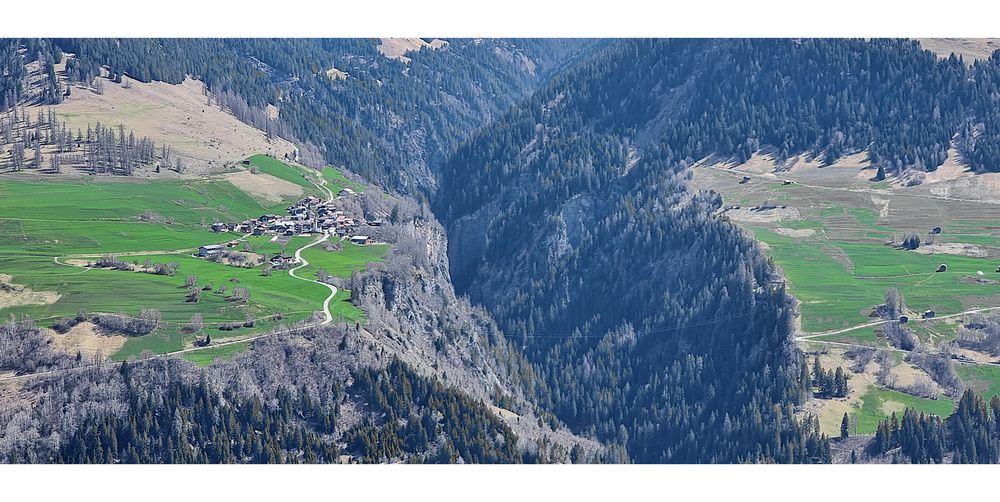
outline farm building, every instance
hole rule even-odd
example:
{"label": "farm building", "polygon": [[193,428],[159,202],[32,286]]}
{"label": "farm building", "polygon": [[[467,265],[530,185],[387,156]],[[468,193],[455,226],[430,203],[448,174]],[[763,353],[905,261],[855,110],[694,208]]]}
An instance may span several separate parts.
{"label": "farm building", "polygon": [[215,222],[217,223],[213,223],[211,228],[213,232],[225,232],[229,230],[229,226],[225,223]]}
{"label": "farm building", "polygon": [[936,270],[936,272],[946,272],[947,270],[947,264],[942,264],[944,263],[940,264]]}
{"label": "farm building", "polygon": [[360,245],[364,245],[368,244],[372,241],[369,236],[362,235],[358,235],[350,238],[350,242],[354,244]]}
{"label": "farm building", "polygon": [[338,192],[339,197],[340,196],[352,196],[356,195],[356,192],[350,188],[344,188]]}
{"label": "farm building", "polygon": [[199,247],[198,252],[198,256],[203,257],[208,257],[220,254],[225,250],[226,246],[222,244],[211,244],[209,245],[204,245]]}
{"label": "farm building", "polygon": [[934,318],[935,316],[935,311],[933,310],[927,310],[922,314],[922,318],[927,319]]}
{"label": "farm building", "polygon": [[794,183],[790,180],[787,179],[783,180],[783,185],[788,186],[786,185],[791,185]]}
{"label": "farm building", "polygon": [[292,256],[284,255],[277,255],[270,258],[270,264],[276,268],[283,269],[293,264],[296,260]]}
{"label": "farm building", "polygon": [[752,179],[748,176],[743,176],[741,182],[740,180],[740,184],[745,184],[750,182],[751,180]]}

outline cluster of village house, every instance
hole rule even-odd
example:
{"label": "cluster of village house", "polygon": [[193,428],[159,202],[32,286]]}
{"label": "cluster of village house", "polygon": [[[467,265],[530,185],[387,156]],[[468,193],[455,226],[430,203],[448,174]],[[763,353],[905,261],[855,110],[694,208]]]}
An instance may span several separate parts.
{"label": "cluster of village house", "polygon": [[[213,232],[234,232],[257,236],[264,235],[287,236],[320,233],[327,233],[346,238],[353,244],[364,245],[373,242],[369,236],[356,233],[363,223],[367,226],[381,226],[384,222],[381,218],[369,221],[347,215],[345,211],[334,208],[332,203],[328,203],[317,197],[307,196],[286,209],[289,215],[264,214],[255,219],[232,223],[216,222],[211,227]],[[199,247],[198,256],[210,257],[222,254],[228,248],[238,246],[240,242],[235,240],[224,244],[210,244]],[[289,256],[276,256],[271,258],[272,265],[285,265],[292,260]],[[355,192],[349,188],[344,188],[337,194],[341,197],[356,196]]]}

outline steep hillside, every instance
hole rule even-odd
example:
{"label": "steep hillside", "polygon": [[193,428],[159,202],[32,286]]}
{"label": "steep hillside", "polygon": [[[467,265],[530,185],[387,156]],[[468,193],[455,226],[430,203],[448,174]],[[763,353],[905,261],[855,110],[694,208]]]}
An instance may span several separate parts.
{"label": "steep hillside", "polygon": [[800,356],[790,343],[792,306],[768,261],[736,227],[713,218],[718,196],[689,192],[677,150],[658,135],[648,135],[653,126],[669,125],[692,110],[689,97],[679,111],[668,109],[676,95],[689,92],[686,83],[705,74],[703,63],[723,56],[731,43],[631,41],[614,43],[551,84],[464,146],[445,166],[444,183],[434,206],[447,223],[453,244],[452,269],[458,289],[488,307],[506,334],[522,344],[545,385],[535,389],[536,396],[574,429],[626,444],[631,460],[645,462],[822,461],[829,453],[810,422],[799,424],[790,414],[811,388]]}
{"label": "steep hillside", "polygon": [[87,84],[105,68],[112,81],[128,79],[179,84],[190,76],[205,83],[216,102],[244,121],[300,145],[299,160],[312,166],[327,163],[346,167],[383,186],[415,193],[434,189],[436,167],[459,141],[490,121],[545,79],[549,71],[582,47],[584,42],[556,40],[455,40],[434,44],[437,49],[406,52],[407,47],[398,47],[391,58],[381,54],[379,40],[251,39],[180,40],[176,39],[77,39],[52,41],[53,46],[76,55],[69,74]]}

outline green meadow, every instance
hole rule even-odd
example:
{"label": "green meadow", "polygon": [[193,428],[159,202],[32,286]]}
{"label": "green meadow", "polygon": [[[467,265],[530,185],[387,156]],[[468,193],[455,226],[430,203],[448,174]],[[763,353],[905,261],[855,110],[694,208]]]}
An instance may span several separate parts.
{"label": "green meadow", "polygon": [[1000,366],[992,365],[956,365],[956,371],[965,384],[965,385],[979,393],[984,399],[988,401],[994,396],[1000,396]]}
{"label": "green meadow", "polygon": [[250,342],[238,342],[221,346],[207,348],[203,350],[185,353],[181,357],[199,366],[206,366],[212,363],[217,359],[228,360],[240,353],[248,348]]}
{"label": "green meadow", "polygon": [[[1000,284],[977,284],[970,280],[980,271],[995,275],[993,260],[953,255],[928,255],[896,249],[885,245],[861,242],[825,242],[818,240],[791,238],[760,227],[753,229],[755,236],[769,246],[768,252],[782,269],[790,283],[790,291],[801,303],[802,326],[805,331],[816,332],[848,327],[869,321],[868,314],[874,306],[882,303],[887,288],[896,287],[903,293],[908,307],[917,311],[931,309],[941,314],[958,312],[971,305],[1000,305]],[[948,263],[947,272],[934,272],[940,263]]]}
{"label": "green meadow", "polygon": [[316,195],[320,195],[319,190],[308,180],[309,173],[302,169],[288,165],[272,157],[261,154],[256,154],[248,158],[252,167],[258,168],[258,171],[303,187],[308,194]]}
{"label": "green meadow", "polygon": [[898,418],[902,418],[903,411],[909,407],[917,411],[939,416],[943,418],[948,417],[954,409],[956,404],[952,399],[942,396],[937,399],[929,399],[917,397],[904,393],[875,386],[869,386],[867,391],[862,397],[861,409],[857,411],[858,421],[858,434],[873,434],[877,428],[879,422],[891,416],[892,412],[896,413]]}
{"label": "green meadow", "polygon": [[[202,314],[206,332],[216,339],[244,336],[307,318],[320,309],[330,291],[322,285],[304,282],[281,270],[265,277],[260,266],[249,268],[230,266],[193,257],[192,252],[200,245],[242,238],[242,234],[214,234],[207,228],[213,221],[237,221],[267,213],[283,214],[291,199],[268,206],[219,177],[190,180],[142,180],[89,176],[77,179],[0,176],[0,273],[12,276],[12,282],[35,290],[59,293],[58,301],[45,305],[22,305],[0,308],[0,316],[29,316],[44,326],[79,312],[121,312],[132,315],[147,307],[161,311],[161,326],[150,335],[129,338],[114,359],[139,356],[143,352],[165,353],[182,349],[201,334],[188,333],[184,329],[194,314]],[[320,267],[342,278],[365,268],[368,262],[381,260],[388,246],[355,246],[346,243],[341,251],[330,252],[314,247],[305,252],[307,261],[317,260],[298,275],[310,278]],[[140,272],[91,269],[66,264],[75,260],[91,261],[103,253],[142,253],[121,258],[132,263],[177,263],[177,274],[169,277]],[[311,193],[320,194],[299,169],[259,154],[250,158],[262,173],[309,187]],[[251,236],[246,239],[256,253],[273,255],[285,250],[288,254],[312,240],[308,237],[293,237],[285,244],[271,241],[272,236]],[[345,322],[364,321],[364,314],[348,302],[350,292],[340,291],[330,307],[334,317]],[[189,361],[209,363],[217,356],[229,356],[247,346],[243,343],[184,354]],[[198,287],[203,289],[198,302],[187,302],[185,282],[188,275],[196,275]],[[249,315],[257,318],[256,326],[229,331],[217,330],[219,324],[243,321]],[[250,300],[239,305],[228,298],[235,286],[249,289]],[[322,176],[343,176],[328,168]]]}

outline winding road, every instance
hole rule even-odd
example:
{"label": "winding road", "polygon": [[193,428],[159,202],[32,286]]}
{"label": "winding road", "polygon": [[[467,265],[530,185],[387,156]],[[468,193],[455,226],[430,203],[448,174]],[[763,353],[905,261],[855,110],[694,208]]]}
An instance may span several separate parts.
{"label": "winding road", "polygon": [[[289,270],[289,275],[300,280],[323,285],[329,289],[330,293],[323,302],[322,307],[324,319],[319,322],[302,325],[297,327],[268,332],[248,337],[232,339],[213,343],[204,347],[193,347],[171,352],[155,355],[135,362],[166,358],[172,356],[235,344],[248,342],[267,337],[285,334],[330,324],[334,320],[329,306],[338,291],[337,287],[320,281],[295,275],[297,271],[309,265],[308,261],[301,256],[302,251],[328,240],[330,234],[324,233],[321,237],[295,250],[294,256],[300,264]],[[102,362],[61,369],[50,370],[19,375],[0,376],[0,382],[9,382],[32,379],[37,377],[52,376],[82,371],[103,366],[108,363]],[[331,203],[335,197],[331,190],[326,187],[326,180],[319,174],[319,184],[306,177],[314,185],[326,194],[326,203]],[[76,267],[59,261],[58,257],[54,257],[53,261],[58,265]],[[121,255],[139,255],[145,252],[121,253]]]}
{"label": "winding road", "polygon": [[[331,293],[324,301],[322,305],[325,318],[319,325],[325,325],[329,324],[334,320],[331,311],[330,313],[329,304],[334,298],[338,291],[336,287],[330,284],[316,280],[302,277],[295,275],[297,271],[309,265],[309,262],[301,256],[301,251],[317,245],[328,240],[329,234],[324,232],[323,235],[318,239],[297,249],[294,254],[295,259],[301,263],[299,265],[289,270],[289,275],[301,280],[322,285],[330,289]],[[326,203],[331,203],[334,197],[332,191],[326,187],[326,182],[320,174],[319,179],[319,184],[312,183],[327,194]]]}

